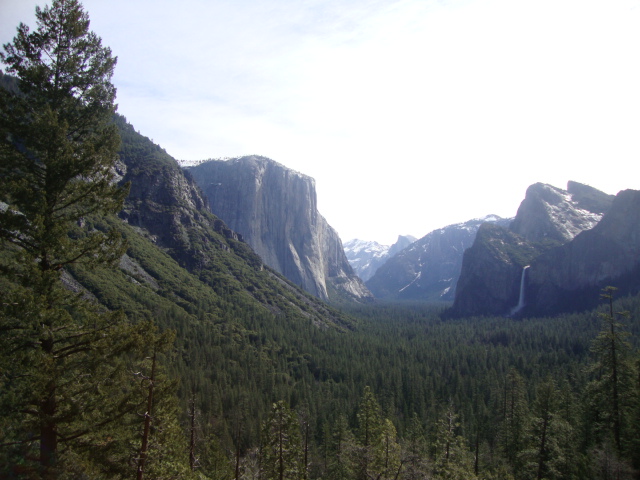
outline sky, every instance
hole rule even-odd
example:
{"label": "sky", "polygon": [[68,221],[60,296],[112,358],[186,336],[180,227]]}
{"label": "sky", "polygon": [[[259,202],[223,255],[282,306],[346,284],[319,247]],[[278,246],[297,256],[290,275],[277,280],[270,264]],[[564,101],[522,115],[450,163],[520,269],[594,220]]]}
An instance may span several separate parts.
{"label": "sky", "polygon": [[[640,0],[181,0],[83,0],[92,29],[119,59],[112,82],[118,89],[118,110],[134,127],[179,160],[189,161],[260,154],[315,179],[319,210],[344,241],[357,238],[389,245],[405,233],[419,238],[438,228],[491,214],[513,217],[529,186],[540,181],[565,189],[569,180],[585,183],[612,195],[625,188],[640,189]],[[42,0],[0,0],[0,44],[12,40],[20,21],[35,28],[35,6],[49,3]]]}

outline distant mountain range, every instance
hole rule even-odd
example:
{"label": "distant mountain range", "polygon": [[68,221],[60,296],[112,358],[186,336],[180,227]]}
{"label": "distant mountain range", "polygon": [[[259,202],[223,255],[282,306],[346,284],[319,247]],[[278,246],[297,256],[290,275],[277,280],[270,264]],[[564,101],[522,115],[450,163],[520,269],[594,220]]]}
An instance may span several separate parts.
{"label": "distant mountain range", "polygon": [[453,301],[457,283],[461,268],[464,251],[472,245],[480,225],[487,222],[503,225],[508,224],[510,220],[491,215],[486,217],[448,226],[431,232],[407,247],[384,263],[366,283],[371,292],[378,298],[392,300],[449,301]]}
{"label": "distant mountain range", "polygon": [[347,255],[355,269],[366,277],[366,285],[376,298],[388,300],[435,301],[453,302],[449,315],[459,316],[480,315],[536,315],[588,309],[598,301],[600,289],[608,285],[616,286],[623,292],[634,293],[640,290],[640,191],[626,190],[614,197],[589,186],[570,181],[566,190],[540,183],[530,185],[514,219],[503,219],[493,215],[438,229],[409,245],[391,257],[385,248],[373,242],[350,241],[345,244]]}
{"label": "distant mountain range", "polygon": [[401,251],[415,241],[415,237],[408,235],[400,235],[395,243],[391,246],[378,244],[378,242],[355,239],[350,240],[344,243],[344,248],[346,256],[354,270],[362,280],[366,281],[370,279],[381,266],[389,259]]}

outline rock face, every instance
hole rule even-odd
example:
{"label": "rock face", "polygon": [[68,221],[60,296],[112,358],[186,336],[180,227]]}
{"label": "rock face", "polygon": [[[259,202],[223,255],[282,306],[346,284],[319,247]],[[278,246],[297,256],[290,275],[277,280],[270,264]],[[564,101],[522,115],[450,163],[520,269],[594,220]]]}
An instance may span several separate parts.
{"label": "rock face", "polygon": [[210,213],[207,199],[190,176],[183,171],[174,159],[167,154],[164,150],[136,132],[130,124],[122,117],[117,116],[116,120],[122,140],[122,145],[119,153],[120,159],[116,168],[121,183],[130,182],[130,192],[120,216],[131,225],[144,230],[156,244],[167,251],[186,268],[190,270],[198,270],[208,266],[215,251],[219,249],[229,250],[231,244],[208,236],[206,231],[210,229],[228,239],[241,240],[233,245],[246,250],[247,257],[255,266],[261,263],[260,259],[245,246],[240,245],[242,238]]}
{"label": "rock face", "polygon": [[519,286],[523,268],[540,253],[538,248],[507,228],[492,224],[482,224],[472,245],[463,255],[460,277],[457,284],[452,312],[457,316],[488,315],[499,315],[508,314],[519,302]]}
{"label": "rock face", "polygon": [[612,197],[591,187],[574,182],[569,182],[566,191],[546,184],[536,183],[528,188],[524,199],[510,228],[512,232],[517,233],[529,242],[546,242],[562,244],[572,240],[575,236],[583,231],[591,229],[601,220],[603,215],[609,208],[612,202]]}
{"label": "rock face", "polygon": [[525,287],[525,294],[528,300],[527,313],[540,315],[553,313],[557,311],[575,311],[593,306],[598,302],[600,290],[606,286],[616,286],[619,290],[619,295],[640,291],[640,191],[624,190],[616,196],[610,209],[593,229],[580,233],[571,242],[546,252],[533,261],[529,270]]}
{"label": "rock face", "polygon": [[464,251],[472,245],[480,226],[484,223],[507,225],[510,220],[491,215],[486,217],[448,226],[434,231],[421,238],[387,261],[366,284],[372,293],[378,298],[394,300],[450,301],[453,300],[462,264]]}
{"label": "rock face", "polygon": [[351,240],[344,243],[344,248],[347,259],[358,276],[365,282],[371,278],[376,272],[387,260],[400,252],[412,243],[416,241],[415,237],[407,235],[400,235],[395,243],[392,246],[382,245],[374,241],[368,241],[356,239]]}
{"label": "rock face", "polygon": [[[613,197],[588,186],[570,181],[566,190],[539,183],[529,187],[515,218],[508,228],[481,228],[473,245],[465,254],[452,311],[452,315],[525,315],[572,310],[585,297],[577,291],[597,291],[605,280],[610,281],[627,273],[631,267],[623,267],[616,258],[620,256],[618,248],[633,242],[628,231],[612,244],[603,241],[598,233],[610,223],[616,223],[614,230],[625,229],[618,225],[633,223],[632,214],[614,214]],[[630,254],[623,257],[625,261],[634,265]],[[619,220],[608,220],[612,215]],[[614,210],[624,209],[617,205]],[[572,290],[576,295],[567,295]],[[622,202],[616,198],[616,205]]]}
{"label": "rock face", "polygon": [[211,160],[187,169],[206,194],[213,213],[220,217],[232,230],[239,232],[265,263],[304,289],[322,299],[344,296],[359,299],[370,299],[371,295],[361,280],[355,275],[344,253],[341,240],[335,231],[317,211],[315,180],[264,157],[250,156],[226,160]]}

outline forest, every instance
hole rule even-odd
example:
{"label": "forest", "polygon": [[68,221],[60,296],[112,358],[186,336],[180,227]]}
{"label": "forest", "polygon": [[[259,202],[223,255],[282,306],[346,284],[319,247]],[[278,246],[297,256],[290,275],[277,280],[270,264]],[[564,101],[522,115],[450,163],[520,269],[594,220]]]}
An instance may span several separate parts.
{"label": "forest", "polygon": [[[0,77],[0,449],[0,479],[326,479],[330,480],[499,479],[640,479],[640,295],[621,296],[614,288],[603,288],[596,310],[539,318],[474,317],[453,319],[446,315],[447,306],[416,303],[325,304],[296,290],[262,264],[245,244],[211,231],[219,250],[189,233],[194,250],[210,248],[210,265],[189,268],[181,253],[157,247],[152,236],[117,216],[126,208],[130,217],[136,207],[125,200],[136,185],[117,182],[117,159],[139,157],[137,170],[158,176],[176,163],[115,114],[115,89],[110,81],[117,61],[89,28],[88,15],[77,0],[53,0],[50,7],[36,10],[38,29],[32,32],[23,26],[1,55],[7,74]],[[204,222],[217,224],[214,215],[203,213]]]}

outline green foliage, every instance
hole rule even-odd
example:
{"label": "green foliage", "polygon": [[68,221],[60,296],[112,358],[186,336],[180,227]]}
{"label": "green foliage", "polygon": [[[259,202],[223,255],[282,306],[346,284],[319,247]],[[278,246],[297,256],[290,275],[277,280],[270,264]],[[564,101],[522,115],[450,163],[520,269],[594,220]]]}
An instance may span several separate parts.
{"label": "green foliage", "polygon": [[303,457],[301,435],[297,417],[285,402],[281,400],[273,404],[270,414],[264,425],[261,452],[261,478],[268,480],[297,480],[303,477],[304,466],[301,461]]}
{"label": "green foliage", "polygon": [[[563,382],[561,415],[573,428],[556,434],[562,452],[560,472],[584,472],[577,434],[584,427],[575,399],[588,380],[585,366],[589,359],[589,345],[599,329],[597,315],[575,315],[518,322],[504,318],[476,318],[442,322],[438,311],[415,306],[390,305],[362,306],[348,312],[359,319],[351,332],[319,328],[298,318],[278,316],[246,303],[238,303],[228,312],[225,297],[218,299],[204,283],[181,269],[177,263],[139,236],[130,241],[129,256],[141,266],[155,266],[153,279],[162,286],[166,274],[172,270],[167,290],[175,289],[170,296],[164,295],[138,272],[138,286],[130,280],[131,270],[108,274],[110,279],[123,278],[118,293],[137,292],[126,300],[132,312],[152,312],[156,321],[177,331],[177,357],[171,368],[182,379],[184,404],[195,384],[197,404],[201,412],[202,438],[218,437],[232,464],[239,448],[241,469],[250,469],[253,449],[259,442],[261,428],[273,402],[283,398],[294,408],[303,402],[309,405],[311,421],[320,433],[325,425],[331,429],[339,414],[350,420],[343,434],[345,449],[340,462],[328,455],[325,462],[316,458],[310,470],[329,479],[329,472],[337,478],[353,475],[361,455],[357,418],[365,386],[370,384],[370,395],[379,398],[379,418],[387,416],[396,426],[400,443],[407,438],[414,413],[427,428],[426,434],[433,440],[440,409],[452,399],[458,406],[461,424],[457,432],[470,450],[476,441],[473,425],[485,425],[479,430],[480,474],[504,479],[513,468],[529,472],[532,429],[537,385],[550,376]],[[502,446],[507,432],[517,445],[507,457]],[[434,457],[422,457],[419,468],[433,468]],[[505,412],[505,397],[521,401]],[[98,288],[91,291],[104,300],[112,296]],[[401,477],[409,472],[406,458],[402,456]],[[208,315],[207,309],[219,305],[216,315]],[[165,301],[167,306],[152,309],[155,302]],[[141,248],[149,257],[145,261],[136,249]],[[631,312],[638,308],[632,303],[625,305]],[[148,294],[143,307],[136,303]],[[323,436],[314,437],[322,445]]]}
{"label": "green foliage", "polygon": [[[100,215],[120,210],[127,190],[113,185],[113,166],[119,141],[117,130],[111,121],[114,106],[115,90],[110,81],[115,63],[108,48],[103,48],[99,38],[89,31],[89,18],[76,1],[53,1],[51,8],[37,9],[38,31],[32,32],[22,23],[12,44],[7,44],[1,57],[9,72],[17,74],[20,95],[0,88],[0,172],[1,200],[9,206],[0,211],[0,239],[18,247],[20,265],[37,262],[40,272],[57,272],[66,265],[83,261],[95,264],[116,260],[122,252],[116,235],[102,232],[82,231],[73,227],[85,216],[92,214]],[[52,282],[55,276],[45,280],[43,273],[41,281]],[[13,271],[10,263],[2,268]]]}
{"label": "green foliage", "polygon": [[458,416],[455,412],[453,404],[450,402],[447,408],[437,421],[436,426],[434,446],[434,478],[454,480],[472,479],[476,478],[473,471],[473,460],[470,452],[465,444],[465,440],[459,433],[460,424],[458,420]]}
{"label": "green foliage", "polygon": [[527,429],[529,428],[529,411],[527,403],[525,385],[523,378],[515,369],[511,369],[506,377],[504,389],[504,400],[502,414],[502,420],[500,434],[501,449],[505,457],[513,467],[517,477],[522,469],[522,456],[525,446]]}
{"label": "green foliage", "polygon": [[371,389],[367,386],[365,390],[356,415],[357,419],[357,434],[358,448],[356,452],[357,472],[357,478],[393,478],[398,472],[400,465],[400,446],[398,442],[396,428],[388,418],[383,418],[380,406]]}
{"label": "green foliage", "polygon": [[121,311],[106,311],[103,306],[69,290],[65,269],[74,265],[89,268],[113,265],[125,251],[117,229],[100,230],[87,227],[85,218],[118,212],[128,191],[114,183],[114,165],[120,137],[113,123],[115,89],[110,81],[116,61],[89,27],[88,16],[76,0],[53,0],[51,7],[36,8],[37,30],[32,32],[22,23],[13,42],[5,46],[1,59],[17,77],[17,89],[0,89],[0,196],[4,208],[0,209],[0,268],[4,293],[0,319],[1,341],[0,372],[0,422],[5,428],[0,435],[2,475],[20,478],[67,478],[113,476],[128,463],[111,461],[111,456],[127,442],[123,429],[113,428],[136,408],[136,390],[128,366],[145,341],[146,324],[130,324]]}
{"label": "green foliage", "polygon": [[528,431],[527,446],[521,454],[523,461],[523,469],[527,478],[546,479],[557,479],[569,477],[566,467],[568,463],[564,455],[571,446],[564,443],[571,438],[571,425],[559,415],[560,407],[560,394],[553,379],[549,378],[538,385],[534,402],[532,407],[530,424]]}
{"label": "green foliage", "polygon": [[628,340],[630,334],[625,325],[631,314],[627,311],[615,312],[613,300],[616,288],[609,287],[603,290],[602,298],[608,303],[608,310],[599,314],[602,324],[602,329],[593,341],[591,350],[594,358],[590,366],[590,370],[594,377],[588,386],[589,402],[589,412],[592,423],[592,440],[597,444],[611,442],[616,453],[625,457],[637,458],[634,447],[637,431],[634,422],[634,415],[637,410],[640,399],[639,395],[638,374],[632,353],[632,347]]}
{"label": "green foliage", "polygon": [[349,427],[345,414],[340,414],[332,421],[328,427],[328,437],[325,441],[326,471],[326,478],[329,480],[347,480],[355,478],[356,462],[356,443],[355,438]]}
{"label": "green foliage", "polygon": [[403,441],[402,450],[402,458],[403,478],[406,480],[417,480],[425,478],[430,470],[428,450],[428,442],[425,434],[425,430],[419,417],[414,412]]}

